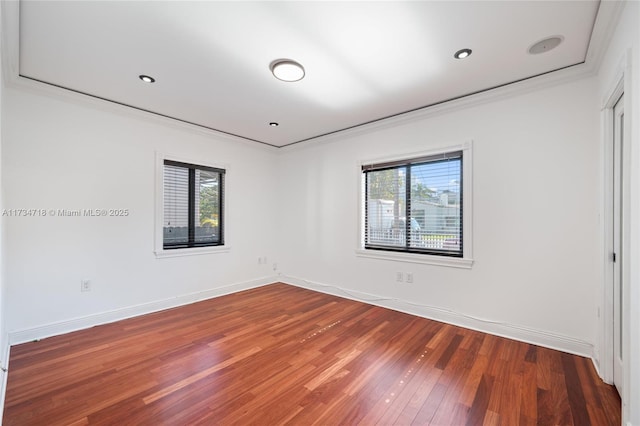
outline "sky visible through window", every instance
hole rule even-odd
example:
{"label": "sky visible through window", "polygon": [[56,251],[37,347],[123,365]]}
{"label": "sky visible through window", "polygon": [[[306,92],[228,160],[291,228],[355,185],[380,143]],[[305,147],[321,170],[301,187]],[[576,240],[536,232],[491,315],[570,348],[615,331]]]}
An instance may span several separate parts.
{"label": "sky visible through window", "polygon": [[461,163],[460,159],[450,159],[452,160],[441,161],[412,166],[411,170],[412,188],[425,188],[425,193],[430,193],[434,198],[446,191],[457,193],[460,191],[460,173]]}

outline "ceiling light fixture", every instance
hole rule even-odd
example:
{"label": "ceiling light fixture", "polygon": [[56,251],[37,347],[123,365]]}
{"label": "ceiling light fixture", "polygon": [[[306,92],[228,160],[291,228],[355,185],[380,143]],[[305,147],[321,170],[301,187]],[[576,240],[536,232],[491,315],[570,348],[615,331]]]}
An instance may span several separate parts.
{"label": "ceiling light fixture", "polygon": [[531,54],[539,54],[547,52],[555,48],[563,42],[564,38],[563,36],[553,36],[542,40],[532,45],[527,51]]}
{"label": "ceiling light fixture", "polygon": [[140,75],[139,77],[143,82],[148,83],[154,83],[155,81],[156,80],[152,77],[145,75]]}
{"label": "ceiling light fixture", "polygon": [[464,59],[470,56],[472,52],[472,50],[467,48],[459,50],[454,54],[454,58],[459,59]]}
{"label": "ceiling light fixture", "polygon": [[279,125],[279,123],[275,122],[271,122],[270,121],[269,126],[274,127],[280,126]]}
{"label": "ceiling light fixture", "polygon": [[301,80],[305,75],[305,71],[303,66],[295,61],[286,59],[278,60],[271,63],[270,67],[271,71],[276,78],[283,81],[289,82],[293,82]]}

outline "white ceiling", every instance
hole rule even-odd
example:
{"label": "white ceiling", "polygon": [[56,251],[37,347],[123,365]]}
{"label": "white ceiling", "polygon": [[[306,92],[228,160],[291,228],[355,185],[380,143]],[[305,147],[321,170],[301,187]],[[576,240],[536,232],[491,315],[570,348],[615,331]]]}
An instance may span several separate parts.
{"label": "white ceiling", "polygon": [[[599,1],[291,2],[81,1],[22,1],[20,5],[20,75],[28,78],[271,145],[284,146],[575,65],[584,63],[599,7]],[[291,84],[275,79],[269,69],[270,63],[279,58],[294,59],[305,66],[305,79]],[[538,55],[528,55],[528,48],[537,41],[555,35],[564,36],[564,42],[554,50]],[[453,58],[454,51],[469,47],[474,53],[464,61]],[[149,85],[138,80],[141,74],[153,76],[157,81]],[[270,127],[269,122],[279,122],[279,127]]]}

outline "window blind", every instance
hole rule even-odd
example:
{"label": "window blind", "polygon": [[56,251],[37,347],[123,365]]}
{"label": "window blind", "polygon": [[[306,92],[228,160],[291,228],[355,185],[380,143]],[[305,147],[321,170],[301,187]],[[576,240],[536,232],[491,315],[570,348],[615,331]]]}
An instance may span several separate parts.
{"label": "window blind", "polygon": [[164,215],[163,228],[163,248],[168,249],[220,245],[224,244],[223,211],[224,178],[225,170],[165,160],[163,178]]}
{"label": "window blind", "polygon": [[462,152],[458,151],[427,157],[421,157],[398,161],[366,165],[362,167],[365,183],[365,248],[370,249],[413,252],[418,253],[462,257],[463,253],[462,189]]}

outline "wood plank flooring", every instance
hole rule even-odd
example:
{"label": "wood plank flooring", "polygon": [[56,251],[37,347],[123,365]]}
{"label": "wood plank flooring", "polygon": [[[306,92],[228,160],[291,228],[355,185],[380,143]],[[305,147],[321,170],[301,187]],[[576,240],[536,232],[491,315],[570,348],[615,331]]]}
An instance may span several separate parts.
{"label": "wood plank flooring", "polygon": [[275,284],[186,306],[12,347],[4,416],[4,425],[177,425],[216,424],[427,425],[620,425],[620,401],[616,391],[598,378],[589,359],[282,284]]}

